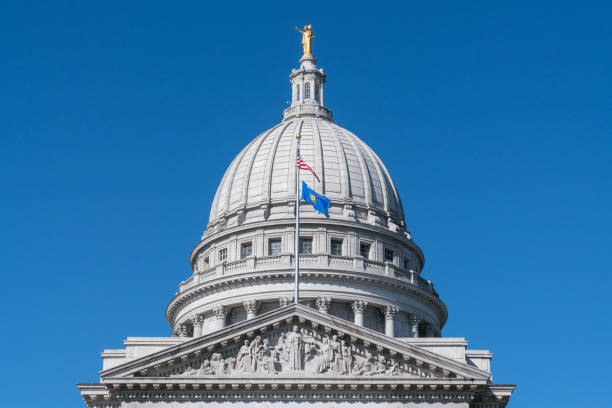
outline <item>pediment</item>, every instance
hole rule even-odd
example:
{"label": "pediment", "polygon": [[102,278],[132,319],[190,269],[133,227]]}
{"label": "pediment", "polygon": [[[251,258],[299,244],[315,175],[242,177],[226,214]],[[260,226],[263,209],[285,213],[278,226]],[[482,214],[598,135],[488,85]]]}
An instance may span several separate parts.
{"label": "pediment", "polygon": [[114,382],[120,379],[138,381],[179,380],[184,382],[219,383],[230,379],[258,383],[283,379],[342,380],[350,377],[352,381],[375,379],[385,381],[427,379],[454,381],[472,380],[487,381],[490,374],[473,367],[419,348],[401,341],[301,305],[290,305],[233,325],[226,328],[101,372],[102,381]]}

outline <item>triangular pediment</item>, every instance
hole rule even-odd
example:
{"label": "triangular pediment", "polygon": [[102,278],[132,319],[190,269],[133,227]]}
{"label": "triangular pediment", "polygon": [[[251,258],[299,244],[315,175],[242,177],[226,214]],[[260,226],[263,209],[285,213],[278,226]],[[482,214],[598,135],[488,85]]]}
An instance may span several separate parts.
{"label": "triangular pediment", "polygon": [[103,382],[175,380],[186,382],[217,383],[231,380],[251,381],[259,383],[281,379],[323,379],[327,382],[349,377],[354,381],[365,381],[376,378],[380,381],[427,379],[451,381],[475,380],[481,382],[489,380],[489,373],[362,327],[302,305],[290,305],[233,325],[212,333],[100,372]]}

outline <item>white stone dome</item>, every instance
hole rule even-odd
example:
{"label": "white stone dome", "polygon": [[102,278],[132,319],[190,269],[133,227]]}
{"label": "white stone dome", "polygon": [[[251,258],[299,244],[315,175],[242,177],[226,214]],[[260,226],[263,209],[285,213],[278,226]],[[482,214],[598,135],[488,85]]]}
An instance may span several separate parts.
{"label": "white stone dome", "polygon": [[[385,225],[389,223],[404,227],[404,215],[398,192],[384,164],[372,149],[354,134],[325,118],[300,116],[288,119],[258,136],[238,154],[227,170],[215,195],[210,214],[209,227],[216,224],[221,218],[228,219],[237,212],[265,206],[272,207],[295,201],[296,170],[295,161],[297,144],[296,135],[301,134],[301,156],[315,171],[320,178],[320,182],[309,172],[301,171],[300,177],[316,190],[330,199],[337,211],[330,211],[330,217],[343,216],[344,207],[350,208],[357,218],[367,219],[368,214],[378,217],[380,224]],[[290,216],[286,211],[283,215]]]}
{"label": "white stone dome", "polygon": [[[166,310],[168,322],[178,335],[207,333],[269,311],[294,301],[392,336],[438,336],[447,318],[447,310],[430,281],[421,276],[425,256],[405,228],[403,209],[397,190],[384,164],[368,145],[352,133],[333,123],[331,111],[324,106],[323,91],[325,76],[322,69],[317,69],[313,56],[304,56],[300,61],[300,69],[291,71],[292,103],[285,111],[282,122],[259,135],[242,150],[228,167],[215,195],[206,232],[190,254],[193,275],[182,283]],[[318,174],[319,181],[309,172],[301,169],[299,178],[332,201],[327,215],[316,212],[312,206],[302,202],[296,215],[296,161],[298,145],[299,138],[300,157]],[[294,284],[299,260],[299,286]],[[299,214],[299,234],[295,226]]]}

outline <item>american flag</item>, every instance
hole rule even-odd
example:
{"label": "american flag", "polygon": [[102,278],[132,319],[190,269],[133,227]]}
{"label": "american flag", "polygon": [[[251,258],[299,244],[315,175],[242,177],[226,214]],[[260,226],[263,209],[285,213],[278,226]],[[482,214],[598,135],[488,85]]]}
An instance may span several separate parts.
{"label": "american flag", "polygon": [[298,169],[310,171],[314,176],[319,183],[321,181],[315,172],[301,157],[299,149],[298,148],[297,155],[297,165]]}

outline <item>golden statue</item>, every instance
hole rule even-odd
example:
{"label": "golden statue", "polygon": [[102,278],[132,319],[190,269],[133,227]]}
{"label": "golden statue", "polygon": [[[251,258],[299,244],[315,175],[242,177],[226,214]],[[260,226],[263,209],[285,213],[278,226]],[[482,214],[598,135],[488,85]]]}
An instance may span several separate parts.
{"label": "golden statue", "polygon": [[307,55],[312,56],[312,51],[311,42],[314,37],[314,35],[311,29],[311,25],[305,25],[304,27],[304,31],[302,31],[296,26],[295,25],[295,29],[303,34],[302,35],[303,55],[306,56]]}

